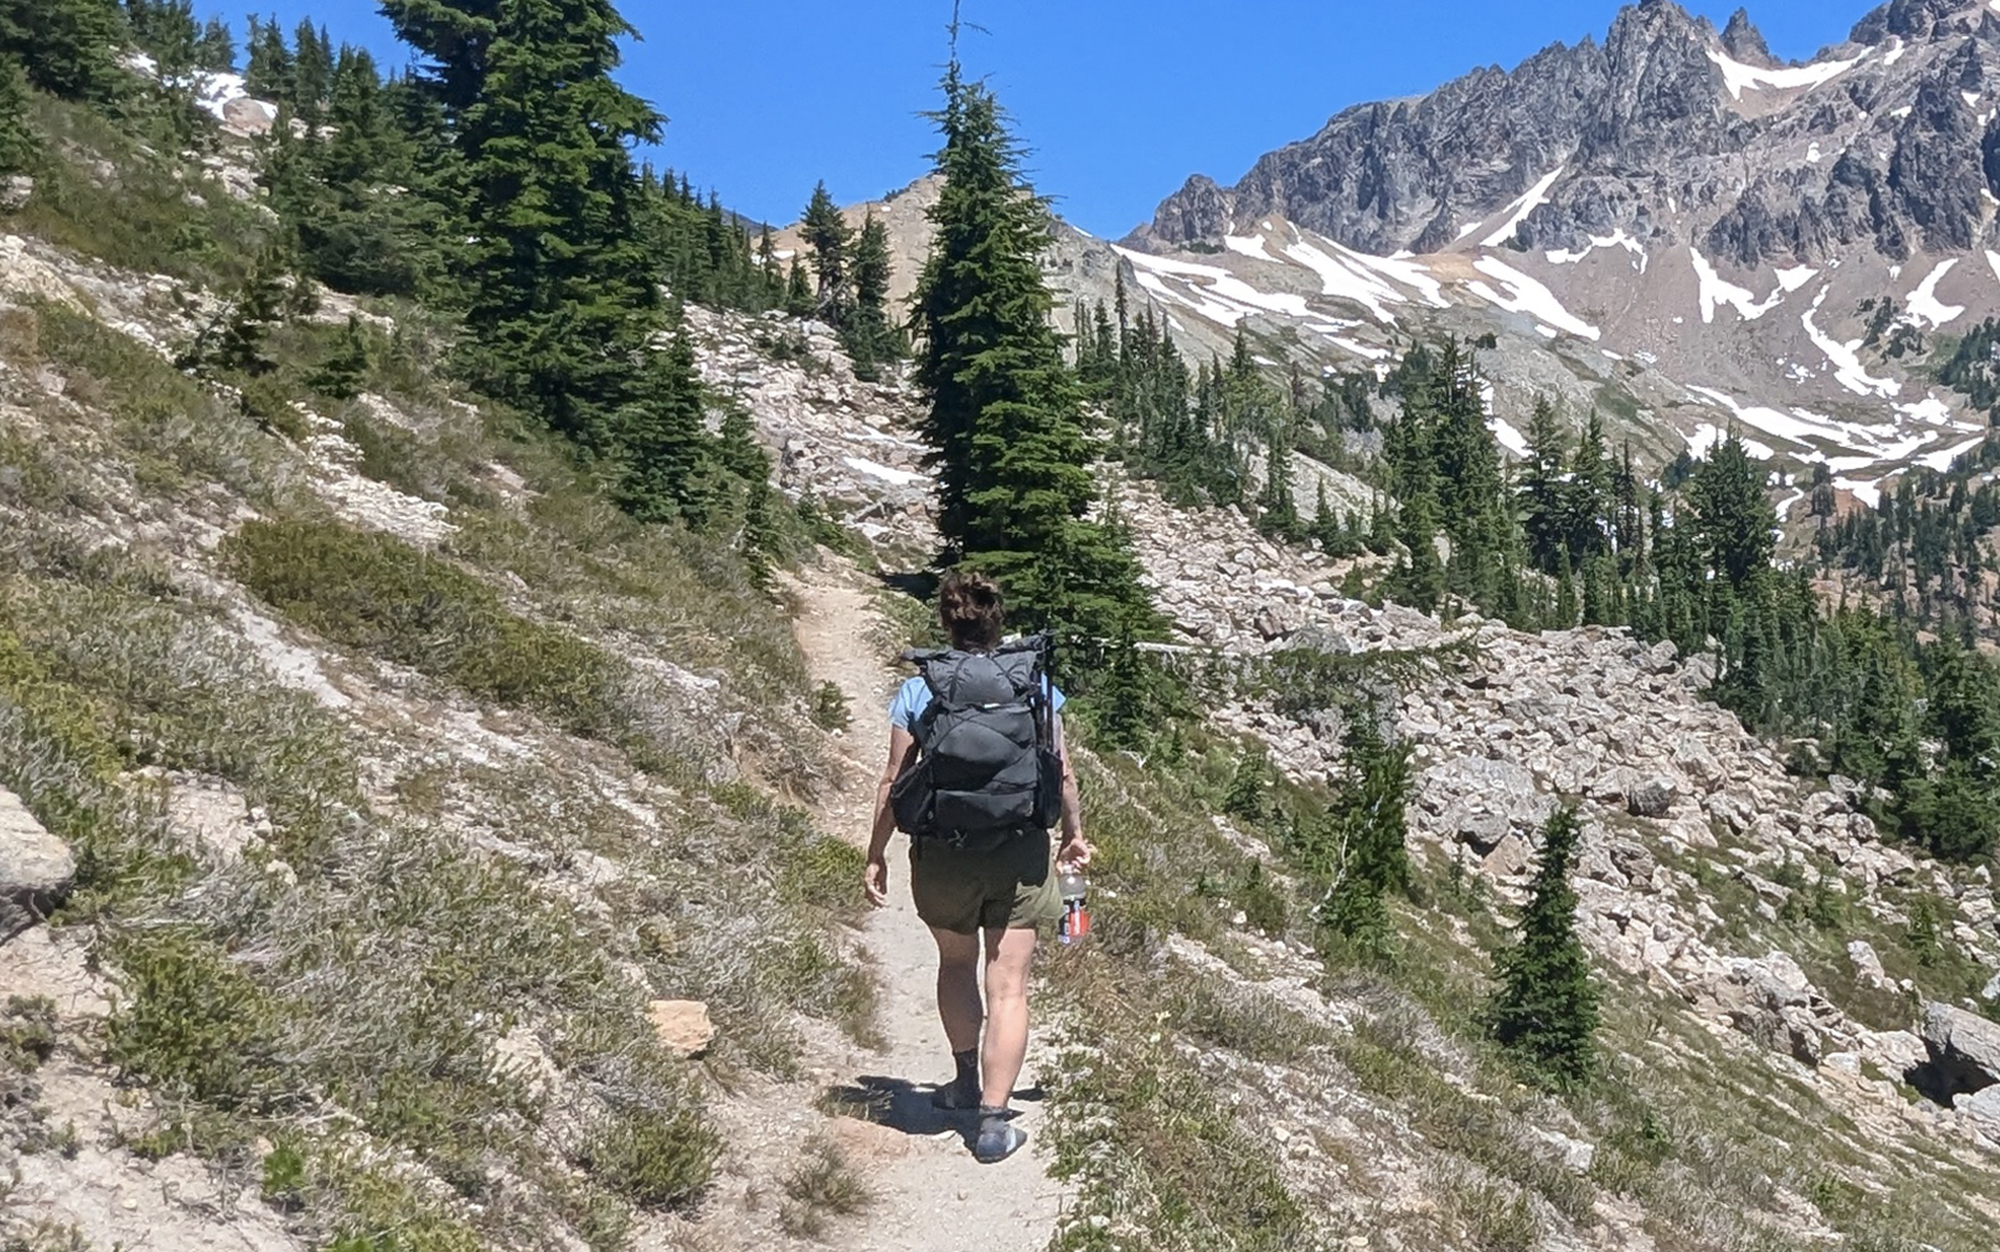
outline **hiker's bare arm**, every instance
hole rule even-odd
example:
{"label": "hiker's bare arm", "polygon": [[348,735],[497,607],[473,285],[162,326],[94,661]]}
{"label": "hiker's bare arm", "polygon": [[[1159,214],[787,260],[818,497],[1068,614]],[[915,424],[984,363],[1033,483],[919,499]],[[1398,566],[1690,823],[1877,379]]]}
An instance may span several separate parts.
{"label": "hiker's bare arm", "polygon": [[1079,790],[1071,759],[1067,751],[1063,721],[1059,717],[1056,724],[1055,747],[1062,762],[1061,842],[1057,856],[1058,863],[1081,869],[1090,862],[1091,850],[1083,835]]}
{"label": "hiker's bare arm", "polygon": [[906,766],[915,749],[914,737],[909,731],[899,727],[892,727],[887,767],[879,785],[864,878],[864,891],[870,903],[879,907],[887,904],[888,872],[886,855],[888,844],[895,831],[895,821],[890,801],[891,788]]}

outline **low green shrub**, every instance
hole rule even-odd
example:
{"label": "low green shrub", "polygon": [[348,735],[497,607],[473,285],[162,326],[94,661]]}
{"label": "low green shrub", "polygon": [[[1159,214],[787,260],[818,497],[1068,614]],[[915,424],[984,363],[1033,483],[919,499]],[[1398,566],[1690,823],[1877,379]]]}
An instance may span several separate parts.
{"label": "low green shrub", "polygon": [[852,1216],[865,1210],[874,1198],[865,1180],[857,1173],[836,1146],[824,1139],[813,1144],[807,1158],[785,1178],[783,1186],[786,1200],[779,1215],[783,1230],[796,1237],[818,1240],[825,1238],[833,1218]]}
{"label": "low green shrub", "polygon": [[471,696],[538,713],[564,729],[582,735],[615,738],[624,726],[614,693],[619,669],[607,654],[569,634],[532,622],[507,610],[493,590],[448,560],[420,551],[393,537],[349,529],[332,523],[291,519],[249,522],[227,541],[226,559],[250,590],[296,621],[333,640],[452,683]]}
{"label": "low green shrub", "polygon": [[43,996],[18,996],[9,996],[4,1012],[0,1012],[0,1066],[31,1073],[53,1055],[56,1043],[56,1009],[53,1001]]}
{"label": "low green shrub", "polygon": [[217,944],[187,927],[159,927],[116,934],[107,953],[119,973],[122,996],[106,1030],[107,1059],[124,1074],[166,1091],[224,1108],[257,1107],[283,1088],[273,1072],[273,1040],[278,1023],[278,1007]]}
{"label": "low green shrub", "polygon": [[632,1109],[614,1115],[593,1135],[577,1162],[611,1190],[641,1208],[659,1210],[683,1208],[695,1202],[710,1180],[721,1147],[717,1134],[693,1111]]}
{"label": "low green shrub", "polygon": [[810,709],[810,717],[814,724],[827,731],[845,731],[852,725],[852,713],[848,699],[836,683],[823,681],[815,690]]}

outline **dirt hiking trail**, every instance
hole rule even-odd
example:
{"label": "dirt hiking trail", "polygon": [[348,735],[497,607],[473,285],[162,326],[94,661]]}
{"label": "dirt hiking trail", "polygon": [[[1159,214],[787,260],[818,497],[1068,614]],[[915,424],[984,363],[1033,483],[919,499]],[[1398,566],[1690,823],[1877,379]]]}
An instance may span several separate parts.
{"label": "dirt hiking trail", "polygon": [[[1063,1202],[1063,1189],[1046,1174],[1045,1112],[1037,1085],[1037,1064],[1046,1061],[1047,1005],[1036,1004],[1027,1066],[1017,1087],[1018,1124],[1031,1136],[1026,1149],[996,1167],[975,1163],[963,1137],[972,1115],[939,1113],[930,1106],[931,1084],[950,1078],[952,1065],[935,1006],[936,949],[910,900],[906,837],[898,835],[889,848],[891,906],[872,915],[861,935],[880,977],[880,1051],[856,1053],[839,1097],[877,1125],[877,1134],[843,1136],[857,1170],[867,1177],[875,1193],[851,1245],[886,1252],[1041,1252],[1051,1240]],[[824,827],[865,847],[887,748],[887,708],[896,687],[913,672],[883,663],[881,638],[886,627],[874,582],[847,560],[830,557],[788,584],[800,604],[794,628],[814,683],[833,682],[847,698],[854,720],[840,742],[839,789],[822,814]]]}

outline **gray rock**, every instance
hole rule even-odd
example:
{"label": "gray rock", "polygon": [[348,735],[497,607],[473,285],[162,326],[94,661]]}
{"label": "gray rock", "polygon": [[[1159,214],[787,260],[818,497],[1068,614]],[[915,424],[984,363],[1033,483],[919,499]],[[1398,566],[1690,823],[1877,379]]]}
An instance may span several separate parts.
{"label": "gray rock", "polygon": [[1630,842],[1619,842],[1610,846],[1609,853],[1612,864],[1634,884],[1650,884],[1657,868],[1657,861],[1651,852],[1641,845]]}
{"label": "gray rock", "polygon": [[1848,942],[1847,953],[1859,979],[1865,984],[1872,987],[1886,987],[1890,984],[1876,950],[1867,941],[1858,939]]}
{"label": "gray rock", "polygon": [[13,213],[24,209],[32,197],[35,189],[35,181],[31,176],[17,174],[0,178],[0,212]]}
{"label": "gray rock", "polygon": [[1631,790],[1627,797],[1628,812],[1636,816],[1657,818],[1666,816],[1670,811],[1678,789],[1671,777],[1656,774],[1646,778]]}
{"label": "gray rock", "polygon": [[1510,879],[1525,874],[1532,864],[1531,852],[1526,842],[1518,835],[1510,833],[1501,839],[1485,859],[1483,868],[1488,875],[1501,879]]}
{"label": "gray rock", "polygon": [[65,844],[48,833],[10,790],[0,789],[0,941],[36,923],[67,891],[75,872],[75,862]]}
{"label": "gray rock", "polygon": [[1996,973],[1983,987],[1980,994],[1982,998],[1988,1001],[2000,1001],[2000,973]]}
{"label": "gray rock", "polygon": [[2000,1084],[2000,1024],[1947,1004],[1933,1002],[1926,1006],[1921,1035],[1930,1053],[1932,1084],[1944,1093],[1974,1092]]}
{"label": "gray rock", "polygon": [[2000,1138],[2000,1086],[1993,1086],[1971,1094],[1958,1096],[1953,1103],[1954,1109],[1975,1123],[1981,1131],[1991,1137]]}

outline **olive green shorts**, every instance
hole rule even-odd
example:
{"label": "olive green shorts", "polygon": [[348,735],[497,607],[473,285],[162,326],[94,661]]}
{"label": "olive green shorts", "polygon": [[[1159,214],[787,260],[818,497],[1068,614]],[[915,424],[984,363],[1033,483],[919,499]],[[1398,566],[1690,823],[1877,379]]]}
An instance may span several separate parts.
{"label": "olive green shorts", "polygon": [[1064,911],[1049,838],[1043,835],[1028,835],[1010,840],[994,850],[963,850],[935,840],[913,840],[910,856],[912,892],[919,917],[932,928],[963,934],[974,934],[981,930],[1030,929],[1058,923]]}

